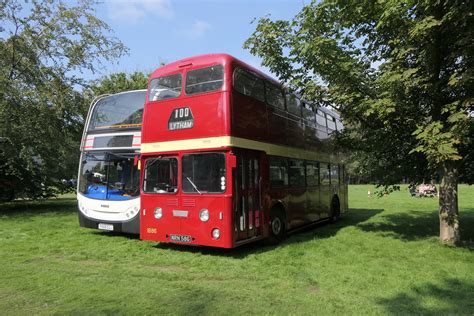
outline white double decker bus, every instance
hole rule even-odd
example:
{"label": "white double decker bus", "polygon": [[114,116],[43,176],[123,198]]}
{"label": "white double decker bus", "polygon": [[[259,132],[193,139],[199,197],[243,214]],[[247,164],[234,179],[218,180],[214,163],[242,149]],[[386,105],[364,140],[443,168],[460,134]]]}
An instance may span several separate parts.
{"label": "white double decker bus", "polygon": [[79,226],[90,228],[135,234],[139,234],[140,187],[139,183],[140,179],[139,162],[143,108],[145,100],[146,90],[136,90],[101,96],[93,101],[90,107],[82,137],[77,190]]}

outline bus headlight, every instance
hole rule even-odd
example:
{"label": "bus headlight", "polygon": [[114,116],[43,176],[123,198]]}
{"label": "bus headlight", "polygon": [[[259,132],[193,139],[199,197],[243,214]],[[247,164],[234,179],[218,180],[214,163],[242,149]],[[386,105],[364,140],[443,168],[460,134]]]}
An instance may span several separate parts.
{"label": "bus headlight", "polygon": [[215,239],[219,239],[220,237],[220,230],[217,228],[216,228],[212,230],[212,237]]}
{"label": "bus headlight", "polygon": [[199,214],[199,217],[201,221],[206,222],[208,221],[210,216],[209,215],[209,211],[206,209],[202,209]]}
{"label": "bus headlight", "polygon": [[154,212],[154,216],[156,219],[160,219],[161,218],[163,214],[162,213],[162,208],[159,207],[155,209]]}

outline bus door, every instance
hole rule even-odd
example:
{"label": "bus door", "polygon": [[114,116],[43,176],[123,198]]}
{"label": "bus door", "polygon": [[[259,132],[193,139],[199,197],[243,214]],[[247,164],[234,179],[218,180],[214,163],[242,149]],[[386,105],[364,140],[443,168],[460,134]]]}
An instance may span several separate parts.
{"label": "bus door", "polygon": [[261,172],[259,154],[248,151],[240,151],[236,153],[237,157],[237,167],[234,174],[234,214],[235,236],[235,241],[243,240],[260,235],[262,222],[261,201]]}

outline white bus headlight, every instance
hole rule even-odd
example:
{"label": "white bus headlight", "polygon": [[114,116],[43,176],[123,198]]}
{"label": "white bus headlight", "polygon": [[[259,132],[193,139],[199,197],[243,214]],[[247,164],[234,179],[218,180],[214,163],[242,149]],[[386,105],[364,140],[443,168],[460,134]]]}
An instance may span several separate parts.
{"label": "white bus headlight", "polygon": [[205,222],[209,220],[209,211],[206,209],[202,209],[199,214],[199,217],[201,221]]}
{"label": "white bus headlight", "polygon": [[217,228],[216,228],[212,230],[212,237],[215,239],[219,239],[220,237],[220,230]]}
{"label": "white bus headlight", "polygon": [[162,213],[162,208],[158,207],[159,208],[156,208],[154,212],[154,216],[156,219],[160,219],[161,218],[163,214]]}

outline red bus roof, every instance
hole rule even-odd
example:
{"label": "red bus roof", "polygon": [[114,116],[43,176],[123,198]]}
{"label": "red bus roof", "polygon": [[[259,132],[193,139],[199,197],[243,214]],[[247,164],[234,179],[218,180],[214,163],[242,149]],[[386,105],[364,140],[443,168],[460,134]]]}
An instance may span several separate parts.
{"label": "red bus roof", "polygon": [[177,72],[181,69],[187,69],[200,68],[208,66],[215,64],[221,64],[225,65],[230,64],[236,64],[253,72],[259,76],[268,80],[277,85],[282,86],[278,81],[252,66],[228,54],[222,53],[216,53],[214,54],[206,54],[190,57],[175,61],[160,67],[153,72],[150,76],[150,79],[156,78],[164,75]]}

